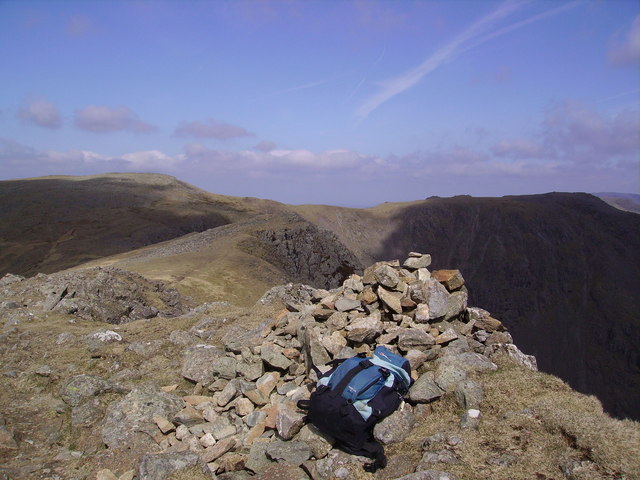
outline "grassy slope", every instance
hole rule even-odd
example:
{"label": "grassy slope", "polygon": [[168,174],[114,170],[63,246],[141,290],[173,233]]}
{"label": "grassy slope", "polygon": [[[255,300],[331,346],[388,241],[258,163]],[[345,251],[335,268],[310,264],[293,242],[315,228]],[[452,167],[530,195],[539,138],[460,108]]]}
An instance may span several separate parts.
{"label": "grassy slope", "polygon": [[0,182],[0,276],[7,272],[31,276],[37,272],[50,273],[94,259],[132,250],[151,244],[238,221],[258,214],[280,209],[280,204],[270,201],[214,195],[164,175],[146,174],[111,174],[85,177],[50,177]]}

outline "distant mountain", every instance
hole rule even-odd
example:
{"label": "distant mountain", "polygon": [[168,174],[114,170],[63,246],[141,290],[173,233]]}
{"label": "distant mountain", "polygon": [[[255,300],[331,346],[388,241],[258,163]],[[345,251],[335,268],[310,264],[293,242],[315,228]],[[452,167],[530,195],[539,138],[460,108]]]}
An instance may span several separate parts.
{"label": "distant mountain", "polygon": [[640,213],[640,195],[627,193],[614,193],[606,192],[604,193],[595,193],[594,195],[600,198],[604,201],[618,209],[636,213]]}
{"label": "distant mountain", "polygon": [[0,182],[0,272],[33,275],[39,271],[51,272],[92,260],[91,265],[115,265],[166,282],[200,301],[224,300],[245,305],[253,303],[268,287],[291,280],[329,288],[373,261],[404,257],[409,250],[433,253],[434,268],[459,268],[465,276],[472,304],[484,307],[505,323],[524,352],[535,355],[542,370],[556,374],[580,391],[597,395],[612,415],[639,419],[640,389],[640,324],[637,313],[640,309],[640,216],[611,207],[593,195],[561,193],[495,198],[452,197],[402,203],[386,203],[366,210],[314,205],[292,207],[271,201],[213,195],[168,177],[149,175],[53,178]]}

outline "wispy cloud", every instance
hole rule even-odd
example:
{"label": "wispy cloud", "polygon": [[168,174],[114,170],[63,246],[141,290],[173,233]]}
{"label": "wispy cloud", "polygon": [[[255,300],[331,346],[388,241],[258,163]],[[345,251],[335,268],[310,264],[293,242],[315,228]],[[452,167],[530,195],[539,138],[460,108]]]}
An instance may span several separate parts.
{"label": "wispy cloud", "polygon": [[575,1],[499,28],[500,22],[519,12],[530,3],[530,0],[521,1],[507,1],[491,12],[474,23],[451,41],[440,48],[419,65],[395,77],[382,82],[380,90],[368,98],[356,108],[355,115],[358,120],[362,120],[387,101],[418,84],[424,77],[437,69],[444,64],[453,60],[461,54],[490,40],[530,24],[560,13],[577,5]]}
{"label": "wispy cloud", "polygon": [[616,66],[632,65],[640,63],[640,14],[634,19],[628,32],[625,38],[621,41],[614,40],[608,54],[608,56],[610,63]]}

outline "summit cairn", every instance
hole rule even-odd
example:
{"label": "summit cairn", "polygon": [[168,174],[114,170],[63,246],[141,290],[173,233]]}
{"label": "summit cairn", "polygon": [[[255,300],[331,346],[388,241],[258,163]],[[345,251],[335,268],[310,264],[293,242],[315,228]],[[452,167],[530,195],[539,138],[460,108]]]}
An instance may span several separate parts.
{"label": "summit cairn", "polygon": [[[185,349],[183,357],[183,376],[196,383],[193,395],[182,397],[182,409],[151,418],[158,428],[154,436],[162,452],[145,456],[139,472],[139,479],[149,478],[150,465],[164,465],[182,452],[185,465],[194,465],[196,454],[204,470],[215,477],[245,470],[261,479],[273,475],[318,479],[342,478],[360,469],[368,459],[350,456],[332,447],[332,439],[324,436],[305,422],[304,412],[296,407],[297,400],[308,399],[317,379],[310,365],[323,369],[330,360],[348,358],[359,353],[370,355],[379,344],[409,359],[415,381],[400,409],[378,424],[374,431],[375,438],[385,444],[402,441],[413,429],[422,404],[433,402],[447,393],[454,395],[464,412],[460,420],[460,429],[475,428],[482,419],[483,387],[472,373],[497,370],[490,358],[504,353],[516,362],[536,370],[535,358],[524,354],[516,347],[502,323],[484,310],[467,306],[468,294],[459,270],[429,271],[431,256],[412,251],[404,262],[386,261],[373,264],[360,275],[353,274],[338,288],[325,290],[297,284],[275,287],[263,296],[259,303],[281,302],[285,308],[275,317],[253,331],[232,330],[223,340],[223,346],[199,344]],[[428,466],[433,453],[426,450],[418,472],[431,472],[429,478],[454,478]],[[210,359],[205,362],[198,361],[204,354]],[[407,480],[418,474],[409,472]]]}

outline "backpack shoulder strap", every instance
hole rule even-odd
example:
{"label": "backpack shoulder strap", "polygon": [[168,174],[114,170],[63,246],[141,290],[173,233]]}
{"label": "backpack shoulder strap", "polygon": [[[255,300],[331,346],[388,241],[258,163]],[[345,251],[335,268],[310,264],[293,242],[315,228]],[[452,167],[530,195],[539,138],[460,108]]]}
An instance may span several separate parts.
{"label": "backpack shoulder strap", "polygon": [[342,394],[346,387],[357,374],[366,369],[372,366],[373,364],[370,360],[366,358],[362,360],[354,367],[348,372],[344,376],[337,385],[332,389],[338,394]]}

